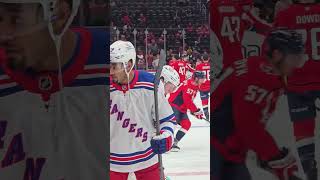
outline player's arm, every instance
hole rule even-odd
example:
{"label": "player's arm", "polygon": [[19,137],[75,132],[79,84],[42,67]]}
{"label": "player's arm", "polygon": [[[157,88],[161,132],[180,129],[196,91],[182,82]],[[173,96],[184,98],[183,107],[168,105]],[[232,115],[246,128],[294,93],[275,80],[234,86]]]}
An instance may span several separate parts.
{"label": "player's arm", "polygon": [[250,91],[250,86],[246,86],[245,89],[240,86],[239,93],[234,95],[236,101],[234,101],[235,108],[234,109],[235,126],[238,133],[241,138],[242,142],[250,149],[251,149],[257,153],[259,159],[262,163],[261,167],[271,172],[277,176],[281,180],[287,180],[286,176],[287,177],[296,177],[296,173],[298,169],[296,160],[293,154],[287,149],[280,149],[277,145],[273,138],[268,132],[265,128],[265,123],[262,115],[264,110],[259,103],[261,97],[261,93],[257,93],[258,96],[254,97],[252,88]]}
{"label": "player's arm", "polygon": [[274,18],[273,27],[286,27],[287,21],[286,23],[287,15],[286,11],[279,11],[281,12],[277,13],[276,17]]}
{"label": "player's arm", "polygon": [[172,109],[168,101],[165,97],[163,92],[159,92],[158,95],[158,103],[159,111],[158,109],[160,124],[160,135],[154,136],[151,140],[151,146],[153,149],[155,153],[160,154],[164,153],[170,150],[173,144],[174,134],[174,128],[176,124],[176,119]]}
{"label": "player's arm", "polygon": [[244,20],[247,26],[247,28],[252,27],[252,26],[255,27],[257,33],[262,35],[266,35],[271,29],[272,28],[272,24],[268,23],[262,19],[258,17],[257,17],[251,9],[251,11],[243,13],[241,18]]}
{"label": "player's arm", "polygon": [[210,83],[213,87],[211,89],[212,92],[210,97],[211,99],[210,100],[211,112],[214,112],[217,107],[222,103],[225,97],[229,94],[231,94],[231,92],[233,89],[233,83],[236,79],[234,77],[234,69],[231,65],[230,67],[226,68],[218,78],[213,80],[214,81]]}
{"label": "player's arm", "polygon": [[184,104],[186,105],[187,109],[189,109],[191,113],[192,113],[196,112],[199,108],[194,104],[192,97],[194,93],[195,89],[193,89],[187,85],[184,85],[182,92],[183,100]]}
{"label": "player's arm", "polygon": [[192,88],[187,85],[186,84],[183,88],[182,93],[184,105],[190,110],[191,114],[195,116],[196,118],[201,119],[202,119],[204,114],[202,110],[195,105],[193,101],[193,94],[195,94],[197,90]]}

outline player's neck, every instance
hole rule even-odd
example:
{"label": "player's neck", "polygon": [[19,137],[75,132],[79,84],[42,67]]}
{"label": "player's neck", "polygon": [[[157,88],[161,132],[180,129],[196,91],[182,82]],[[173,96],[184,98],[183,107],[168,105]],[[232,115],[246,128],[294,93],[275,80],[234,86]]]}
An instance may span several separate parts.
{"label": "player's neck", "polygon": [[191,84],[195,86],[198,86],[200,84],[195,81],[192,81]]}
{"label": "player's neck", "polygon": [[[74,51],[76,47],[76,34],[71,31],[66,31],[66,32],[62,37],[60,51],[60,68],[61,68],[70,61],[73,55]],[[59,63],[58,56],[56,51],[56,47],[54,43],[51,43],[53,44],[47,48],[50,48],[47,59],[37,63],[37,64],[34,68],[34,70],[39,72],[44,71],[54,71],[59,69]]]}
{"label": "player's neck", "polygon": [[131,83],[134,78],[134,70],[132,70],[129,74],[129,78],[126,78],[119,84],[124,85]]}

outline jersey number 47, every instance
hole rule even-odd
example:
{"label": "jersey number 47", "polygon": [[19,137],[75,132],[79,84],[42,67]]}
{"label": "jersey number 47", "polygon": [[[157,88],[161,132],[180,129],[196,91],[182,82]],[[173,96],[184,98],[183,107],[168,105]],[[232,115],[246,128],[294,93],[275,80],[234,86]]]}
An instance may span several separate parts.
{"label": "jersey number 47", "polygon": [[240,29],[240,17],[236,16],[232,16],[232,17],[225,16],[223,19],[223,23],[221,29],[221,36],[226,37],[228,37],[230,42],[240,41],[240,37],[239,33]]}

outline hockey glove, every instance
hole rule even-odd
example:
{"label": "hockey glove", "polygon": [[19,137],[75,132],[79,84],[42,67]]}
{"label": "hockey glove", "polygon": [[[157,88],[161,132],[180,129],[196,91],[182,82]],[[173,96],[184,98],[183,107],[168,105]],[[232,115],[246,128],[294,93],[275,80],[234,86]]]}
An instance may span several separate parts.
{"label": "hockey glove", "polygon": [[203,111],[200,109],[198,109],[198,110],[192,113],[197,119],[203,119],[204,115]]}
{"label": "hockey glove", "polygon": [[166,131],[161,131],[161,134],[153,137],[151,140],[151,146],[154,152],[154,153],[158,154],[162,154],[170,150],[173,144],[173,137],[170,132]]}
{"label": "hockey glove", "polygon": [[264,162],[262,163],[262,167],[269,171],[275,175],[281,180],[300,179],[297,175],[298,169],[296,158],[285,148],[284,147],[280,154],[276,157],[272,158],[270,161]]}

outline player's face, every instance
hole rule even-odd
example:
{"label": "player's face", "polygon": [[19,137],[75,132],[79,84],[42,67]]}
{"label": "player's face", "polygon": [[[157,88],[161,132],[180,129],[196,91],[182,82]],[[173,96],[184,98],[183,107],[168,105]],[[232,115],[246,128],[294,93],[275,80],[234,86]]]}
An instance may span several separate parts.
{"label": "player's face", "polygon": [[165,89],[165,93],[168,94],[174,92],[176,88],[177,87],[170,82],[167,82],[164,87]]}
{"label": "player's face", "polygon": [[127,74],[125,73],[125,69],[123,64],[121,63],[111,63],[110,68],[110,77],[112,78],[113,82],[120,84],[121,84],[127,80]]}
{"label": "player's face", "polygon": [[200,85],[204,83],[206,79],[204,78],[196,78],[196,82],[199,86]]}
{"label": "player's face", "polygon": [[19,70],[23,70],[29,67],[32,67],[47,56],[48,48],[50,43],[53,44],[49,34],[46,21],[44,23],[44,16],[43,9],[41,5],[37,3],[18,4],[8,3],[0,3],[0,47],[5,49],[8,59],[8,65],[13,69]]}
{"label": "player's face", "polygon": [[290,75],[295,69],[303,67],[305,63],[305,59],[303,54],[289,54],[284,57],[284,62],[281,70],[283,74],[288,75]]}

